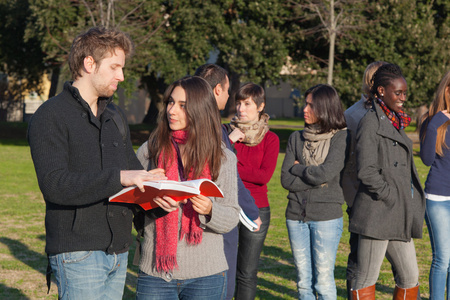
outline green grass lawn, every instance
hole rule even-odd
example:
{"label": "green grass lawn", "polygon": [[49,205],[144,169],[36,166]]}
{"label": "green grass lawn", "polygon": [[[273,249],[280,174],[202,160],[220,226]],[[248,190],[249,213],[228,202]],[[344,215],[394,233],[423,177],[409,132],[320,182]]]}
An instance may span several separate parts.
{"label": "green grass lawn", "polygon": [[[57,299],[57,291],[54,283],[48,296],[45,280],[47,261],[45,251],[45,233],[44,224],[45,206],[37,182],[28,147],[22,130],[27,126],[19,125],[10,130],[19,130],[16,134],[21,138],[2,137],[6,126],[0,125],[0,201],[0,299]],[[284,213],[287,202],[286,198],[287,192],[280,185],[280,170],[287,138],[293,130],[298,130],[297,126],[302,126],[303,122],[295,120],[284,120],[276,125],[276,120],[270,120],[271,125],[280,138],[282,146],[276,170],[269,184],[269,198],[272,212],[271,223],[260,263],[257,299],[297,299],[296,275],[286,230]],[[425,223],[424,226],[424,239],[415,241],[420,272],[421,298],[428,298],[428,273],[431,260],[431,249]],[[335,277],[338,290],[338,299],[346,299],[345,276],[346,262],[349,249],[348,242],[349,234],[347,230],[348,218],[344,213],[344,231],[337,255]],[[392,298],[394,283],[389,263],[384,262],[377,285],[377,299]],[[128,276],[124,299],[134,299],[137,272],[137,268],[131,264],[134,249],[134,245],[131,250]],[[414,157],[423,183],[429,169],[421,163],[420,158]]]}

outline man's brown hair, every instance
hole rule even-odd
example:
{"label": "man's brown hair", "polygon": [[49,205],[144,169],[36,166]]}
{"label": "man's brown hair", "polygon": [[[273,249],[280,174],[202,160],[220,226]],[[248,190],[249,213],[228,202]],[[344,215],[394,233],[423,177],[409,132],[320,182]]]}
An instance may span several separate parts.
{"label": "man's brown hair", "polygon": [[102,60],[109,54],[114,54],[117,48],[123,50],[127,58],[133,54],[134,46],[129,36],[123,32],[114,28],[94,27],[77,36],[74,40],[72,44],[68,59],[69,65],[72,75],[72,79],[75,80],[81,76],[81,71],[84,65],[84,59],[89,56],[92,56],[98,68],[100,65]]}

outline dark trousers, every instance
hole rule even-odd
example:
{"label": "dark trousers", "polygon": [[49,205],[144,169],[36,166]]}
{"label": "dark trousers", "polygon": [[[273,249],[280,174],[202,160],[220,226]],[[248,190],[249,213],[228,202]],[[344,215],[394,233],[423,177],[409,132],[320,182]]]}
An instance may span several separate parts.
{"label": "dark trousers", "polygon": [[239,226],[239,241],[236,276],[236,289],[235,300],[252,300],[256,297],[257,277],[258,265],[260,256],[270,223],[270,208],[268,207],[258,209],[262,224],[258,232],[251,232],[244,226]]}
{"label": "dark trousers", "polygon": [[351,299],[352,292],[351,291],[354,285],[356,280],[357,270],[357,254],[359,235],[354,233],[350,233],[350,237],[349,241],[350,247],[350,252],[348,256],[347,267],[346,271],[347,287],[347,291],[348,299]]}

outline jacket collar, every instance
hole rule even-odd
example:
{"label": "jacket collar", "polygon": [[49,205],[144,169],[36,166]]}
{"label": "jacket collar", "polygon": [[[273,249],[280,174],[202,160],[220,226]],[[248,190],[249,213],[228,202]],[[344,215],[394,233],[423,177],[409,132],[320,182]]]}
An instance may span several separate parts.
{"label": "jacket collar", "polygon": [[409,147],[411,147],[411,142],[404,131],[405,130],[398,130],[393,126],[384,112],[377,103],[376,105],[372,100],[372,108],[375,112],[377,118],[379,122],[379,126],[377,132],[380,135],[390,139],[396,141]]}
{"label": "jacket collar", "polygon": [[85,112],[83,113],[83,117],[89,116],[90,122],[94,124],[98,127],[100,127],[100,119],[101,115],[105,112],[106,107],[112,102],[113,97],[106,98],[101,96],[98,100],[98,117],[94,116],[89,105],[82,97],[78,89],[73,86],[73,81],[67,81],[64,85],[64,89],[68,91],[71,94],[73,99],[82,107]]}
{"label": "jacket collar", "polygon": [[[64,89],[67,89],[71,94],[74,99],[85,109],[90,111],[90,108],[88,104],[82,97],[78,89],[79,88],[74,87],[73,85],[73,81],[66,81],[64,85]],[[98,100],[98,107],[100,115],[103,113],[107,105],[112,102],[112,97],[107,98],[105,97],[99,97]]]}

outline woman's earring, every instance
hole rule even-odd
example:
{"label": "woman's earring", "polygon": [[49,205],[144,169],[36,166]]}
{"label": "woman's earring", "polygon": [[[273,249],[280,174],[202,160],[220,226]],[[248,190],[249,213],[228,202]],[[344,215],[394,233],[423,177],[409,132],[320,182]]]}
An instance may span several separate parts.
{"label": "woman's earring", "polygon": [[384,97],[384,94],[381,94],[382,97]]}

